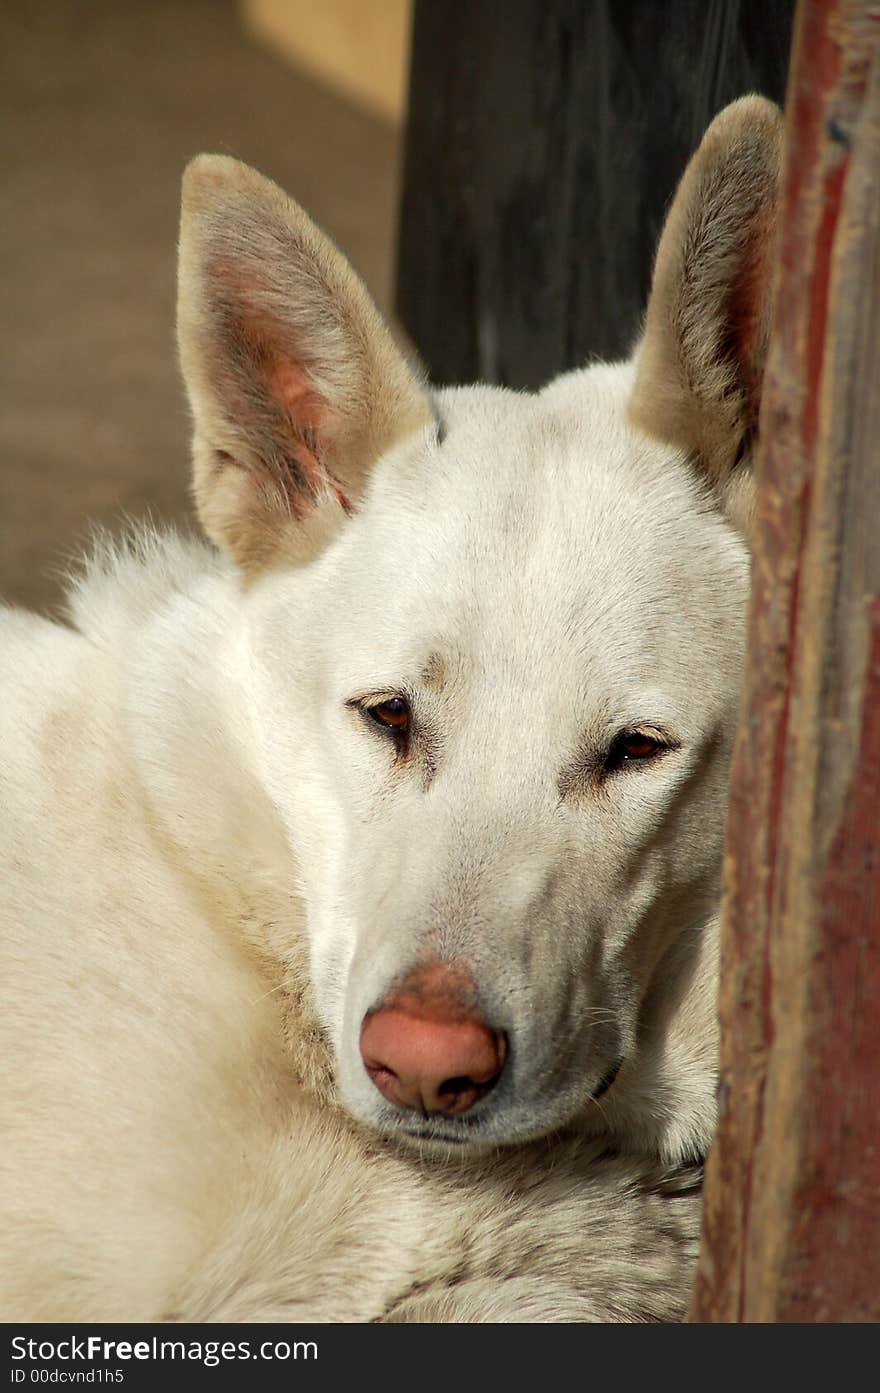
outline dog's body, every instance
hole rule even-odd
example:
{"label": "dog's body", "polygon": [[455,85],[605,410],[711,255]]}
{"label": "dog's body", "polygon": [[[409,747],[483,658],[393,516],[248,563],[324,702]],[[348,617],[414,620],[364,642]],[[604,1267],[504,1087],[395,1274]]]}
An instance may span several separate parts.
{"label": "dog's body", "polygon": [[[188,177],[181,251],[181,349],[196,420],[196,493],[205,527],[221,548],[153,537],[94,559],[72,597],[72,629],[11,611],[1,618],[4,990],[3,1313],[19,1319],[675,1319],[684,1312],[698,1218],[693,1174],[713,1125],[716,922],[726,772],[735,720],[748,570],[742,457],[765,332],[752,241],[775,207],[777,115],[754,99],[719,117],[685,179],[661,250],[644,343],[633,363],[571,373],[534,397],[475,387],[426,398],[338,254],[273,186],[229,160],[201,159]],[[719,189],[738,200],[725,266],[730,294],[718,290],[719,204],[704,288],[695,224],[710,223]],[[689,342],[689,323],[715,307],[724,373]],[[750,359],[731,368],[731,323]]]}

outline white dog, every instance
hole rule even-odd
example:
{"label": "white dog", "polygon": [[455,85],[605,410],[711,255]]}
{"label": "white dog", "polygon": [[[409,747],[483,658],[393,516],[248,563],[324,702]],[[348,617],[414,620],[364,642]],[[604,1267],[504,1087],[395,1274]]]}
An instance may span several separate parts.
{"label": "white dog", "polygon": [[736,716],[748,579],[749,458],[767,330],[768,273],[778,198],[781,122],[774,106],[747,97],[717,117],[686,173],[662,238],[643,340],[632,362],[569,373],[535,396],[478,386],[430,393],[405,362],[343,257],[277,187],[231,158],[200,156],[185,174],[180,255],[180,350],[195,421],[195,492],[202,524],[216,546],[148,535],[95,556],[71,595],[69,628],[11,609],[1,616],[0,763],[3,968],[2,1310],[6,1319],[461,1320],[678,1319],[685,1307],[699,1221],[695,1169],[714,1127],[716,928],[727,769]]}

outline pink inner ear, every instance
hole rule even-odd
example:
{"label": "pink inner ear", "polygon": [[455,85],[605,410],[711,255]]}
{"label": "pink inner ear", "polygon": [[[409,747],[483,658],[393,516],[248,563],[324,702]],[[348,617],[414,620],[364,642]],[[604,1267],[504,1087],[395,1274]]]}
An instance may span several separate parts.
{"label": "pink inner ear", "polygon": [[[219,255],[206,263],[206,279],[217,287],[224,332],[238,339],[245,351],[245,378],[258,377],[261,387],[289,422],[291,439],[278,443],[295,458],[301,480],[307,485],[303,494],[292,479],[286,482],[291,511],[301,517],[329,485],[346,512],[352,508],[329,465],[335,453],[333,414],[326,400],[318,393],[298,358],[278,346],[282,329],[272,315],[255,307],[260,295],[268,288],[253,267]],[[243,410],[249,406],[254,383],[245,383]]]}
{"label": "pink inner ear", "polygon": [[324,453],[325,446],[322,435],[322,428],[326,419],[326,406],[315,391],[302,368],[291,359],[276,357],[267,368],[266,379],[271,394],[292,423],[297,441],[296,448],[296,460],[316,494],[327,480],[327,472],[319,456]]}
{"label": "pink inner ear", "polygon": [[297,438],[296,459],[316,495],[328,482],[342,507],[350,513],[351,506],[330,468],[326,457],[330,449],[327,430],[329,412],[325,401],[315,390],[302,367],[289,358],[275,357],[267,371],[267,383],[272,394],[293,424]]}
{"label": "pink inner ear", "polygon": [[282,406],[294,425],[298,435],[304,436],[308,433],[319,440],[326,417],[326,405],[315,391],[302,368],[290,359],[275,357],[267,371],[267,382],[273,396]]}

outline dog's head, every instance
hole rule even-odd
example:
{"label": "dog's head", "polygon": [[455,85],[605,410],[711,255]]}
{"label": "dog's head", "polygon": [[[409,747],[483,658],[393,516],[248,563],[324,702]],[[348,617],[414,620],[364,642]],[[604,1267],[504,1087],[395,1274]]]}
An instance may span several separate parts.
{"label": "dog's head", "polygon": [[749,97],[718,116],[684,176],[661,241],[644,335],[632,362],[569,373],[535,396],[479,386],[429,393],[398,349],[350,267],[299,208],[260,175],[225,157],[201,157],[186,171],[181,246],[180,345],[195,421],[195,491],[205,529],[242,570],[261,780],[288,833],[307,910],[314,991],[347,1107],[368,1124],[430,1142],[496,1144],[525,1139],[594,1113],[668,1107],[672,1038],[702,1094],[689,1128],[656,1125],[667,1154],[704,1144],[711,1116],[712,984],[700,983],[702,936],[717,904],[728,761],[736,714],[748,580],[749,463],[767,335],[768,283],[778,197],[780,121],[775,107]]}

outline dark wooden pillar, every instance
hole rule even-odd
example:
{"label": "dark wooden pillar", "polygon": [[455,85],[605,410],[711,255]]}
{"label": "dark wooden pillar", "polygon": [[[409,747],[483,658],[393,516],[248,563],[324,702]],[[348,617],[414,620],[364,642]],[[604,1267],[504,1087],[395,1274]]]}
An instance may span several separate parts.
{"label": "dark wooden pillar", "polygon": [[416,0],[399,252],[397,307],[435,382],[482,380],[532,388],[593,355],[614,357],[628,354],[645,306],[654,251],[668,200],[713,114],[735,97],[754,90],[782,102],[794,0],[463,0]]}
{"label": "dark wooden pillar", "polygon": [[875,0],[804,0],[798,14],[787,110],[787,167],[783,240],[772,343],[761,420],[760,484],[744,716],[734,763],[728,842],[721,998],[723,1036],[720,1129],[708,1166],[703,1248],[691,1319],[707,1321],[880,1321],[880,4]]}

